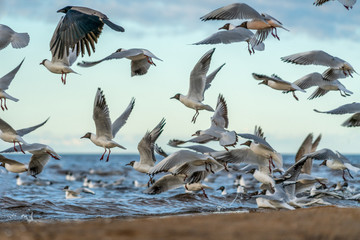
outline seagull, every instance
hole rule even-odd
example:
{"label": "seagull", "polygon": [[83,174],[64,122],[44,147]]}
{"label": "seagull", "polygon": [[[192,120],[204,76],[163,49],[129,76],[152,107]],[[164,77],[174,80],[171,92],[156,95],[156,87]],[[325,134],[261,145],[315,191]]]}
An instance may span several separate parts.
{"label": "seagull", "polygon": [[140,156],[140,162],[132,161],[126,165],[132,166],[136,171],[143,173],[148,173],[151,167],[155,166],[156,159],[154,153],[154,146],[156,141],[161,134],[166,123],[164,117],[151,132],[147,131],[145,135],[141,140],[138,145],[138,149]]}
{"label": "seagull", "polygon": [[80,138],[87,138],[91,140],[94,144],[105,149],[103,154],[99,160],[102,160],[108,148],[109,152],[106,161],[109,161],[109,157],[111,152],[110,148],[118,147],[123,149],[127,149],[126,148],[112,140],[120,129],[126,122],[134,106],[135,102],[134,98],[131,99],[130,103],[123,113],[112,123],[109,114],[109,109],[106,102],[105,97],[102,90],[98,87],[96,94],[94,104],[93,115],[93,119],[95,123],[96,130],[96,134],[94,134],[89,132]]}
{"label": "seagull", "polygon": [[298,86],[303,89],[307,89],[311,87],[315,86],[319,87],[307,98],[310,100],[319,97],[323,96],[329,92],[330,91],[339,91],[341,96],[345,97],[347,96],[351,96],[349,95],[354,93],[346,88],[340,81],[336,80],[330,80],[324,79],[323,75],[319,73],[315,72],[308,74],[301,78],[295,81],[294,84]]}
{"label": "seagull", "polygon": [[340,114],[355,113],[343,123],[342,126],[351,127],[355,127],[360,126],[360,103],[353,102],[353,103],[343,105],[339,107],[332,110],[326,111],[321,111],[314,109],[314,111],[319,113],[336,114]]}
{"label": "seagull", "polygon": [[214,72],[207,76],[206,75],[209,69],[210,61],[211,63],[211,58],[216,48],[213,48],[202,56],[202,57],[197,63],[192,71],[190,75],[190,85],[188,93],[186,96],[179,93],[170,98],[172,99],[177,99],[186,106],[195,110],[196,112],[193,117],[191,122],[195,123],[198,115],[199,115],[199,111],[204,109],[209,111],[214,112],[214,110],[211,106],[201,103],[204,99],[204,93],[211,85],[212,80],[214,79],[216,75],[224,65],[224,64],[217,68]]}
{"label": "seagull", "polygon": [[274,179],[265,172],[260,171],[255,168],[252,168],[252,169],[246,172],[247,173],[252,174],[254,178],[263,184],[262,186],[269,190],[273,193],[275,192],[275,183]]}
{"label": "seagull", "polygon": [[22,137],[27,134],[33,131],[42,126],[47,122],[49,118],[47,119],[43,122],[35,126],[17,130],[15,130],[7,123],[2,119],[0,117],[0,139],[1,139],[6,142],[13,143],[14,145],[14,149],[17,153],[18,150],[15,147],[15,143],[19,143],[18,144],[20,148],[21,152],[25,153],[20,143],[26,144]]}
{"label": "seagull", "polygon": [[153,53],[146,49],[142,49],[138,48],[129,49],[119,48],[119,49],[110,55],[98,61],[94,61],[90,62],[84,61],[82,63],[78,63],[78,66],[85,67],[91,67],[100,63],[106,60],[119,59],[126,58],[130,60],[131,60],[131,77],[138,75],[142,75],[146,74],[151,65],[152,65],[156,66],[152,59],[156,59],[160,61],[162,61],[160,58],[156,57]]}
{"label": "seagull", "polygon": [[2,155],[0,155],[0,166],[5,168],[6,170],[10,172],[17,173],[27,172],[28,170],[27,166],[26,165],[15,160],[10,159],[5,157]]}
{"label": "seagull", "polygon": [[221,195],[223,196],[227,195],[227,192],[225,187],[223,186],[221,186],[217,189],[215,190],[220,190],[221,191]]}
{"label": "seagull", "polygon": [[0,50],[4,49],[6,47],[11,43],[12,47],[17,49],[19,48],[23,48],[27,46],[29,42],[30,38],[28,34],[29,33],[18,33],[13,30],[9,27],[5,25],[1,24],[0,25]]}
{"label": "seagull", "polygon": [[203,130],[199,130],[195,132],[192,136],[196,136],[191,139],[186,141],[174,140],[169,144],[178,145],[188,142],[199,143],[206,143],[210,141],[219,141],[219,144],[227,150],[227,147],[236,145],[238,139],[235,131],[231,131],[225,130],[229,125],[227,105],[223,95],[219,94],[216,109],[211,119],[211,125],[209,129]]}
{"label": "seagull", "polygon": [[65,198],[68,199],[80,198],[81,197],[80,194],[82,192],[94,195],[95,193],[95,192],[87,188],[79,188],[75,190],[70,190],[69,186],[65,186],[63,189],[64,192],[65,190]]}
{"label": "seagull", "polygon": [[[69,54],[69,55],[64,54],[62,58],[59,58],[56,54],[52,54],[52,59],[50,62],[48,59],[44,59],[40,64],[47,68],[50,72],[57,74],[61,74],[61,80],[64,85],[66,84],[66,80],[67,76],[68,73],[72,73],[79,74],[70,68],[76,60],[77,59],[76,50],[72,49]],[[54,40],[54,37],[49,44],[51,45]]]}
{"label": "seagull", "polygon": [[[240,26],[249,29],[257,30],[257,33],[255,35],[256,43],[260,43],[265,40],[268,35],[270,31],[272,32],[274,28],[280,27],[285,29],[282,25],[282,23],[269,15],[263,13],[261,14],[254,9],[248,5],[244,3],[235,3],[217,9],[207,14],[200,18],[202,21],[215,20],[222,20],[245,19],[252,19],[249,21],[242,22]],[[272,35],[279,39],[276,32]]]}
{"label": "seagull", "polygon": [[[308,154],[316,151],[316,149],[321,139],[321,133],[313,142],[313,134],[311,133],[309,134],[308,134],[299,148],[295,156],[295,162],[297,162],[306,154]],[[308,159],[304,164],[301,170],[301,173],[304,173],[310,175],[312,170],[312,159]]]}
{"label": "seagull", "polygon": [[[47,145],[39,143],[35,143],[29,144],[26,143],[21,146],[21,149],[23,149],[23,151],[26,151],[34,155],[38,155],[47,154],[51,157],[57,160],[60,160],[61,157],[56,153],[54,149]],[[9,148],[0,152],[1,153],[11,153],[20,151],[21,150],[16,147],[14,147]]]}
{"label": "seagull", "polygon": [[53,35],[53,39],[50,48],[53,55],[62,60],[64,53],[67,57],[69,54],[69,49],[73,49],[76,47],[76,56],[78,56],[81,51],[82,57],[85,53],[85,47],[89,56],[91,55],[90,46],[93,52],[95,52],[95,46],[102,31],[104,24],[108,25],[112,29],[119,32],[124,32],[124,28],[111,22],[106,15],[98,11],[89,8],[77,6],[68,6],[56,11],[64,13],[66,14],[60,20],[58,25]]}
{"label": "seagull", "polygon": [[[5,92],[5,90],[7,90],[10,84],[14,78],[21,66],[25,58],[24,58],[20,64],[14,69],[10,72],[1,78],[0,79],[0,105],[2,110],[4,111],[5,109],[8,110],[7,106],[6,105],[6,99],[9,99],[15,102],[17,102],[19,99],[13,97]],[[2,102],[3,101],[4,98],[4,107]]]}
{"label": "seagull", "polygon": [[[356,0],[338,0],[338,2],[340,2],[347,10],[352,9],[355,4],[358,1]],[[325,3],[331,1],[331,0],[316,0],[315,1],[313,4],[313,5],[318,6],[320,6]],[[333,1],[334,1],[336,0],[332,0]]]}
{"label": "seagull", "polygon": [[268,159],[269,165],[269,170],[271,174],[271,164],[274,168],[275,166],[273,162],[274,161],[277,163],[278,167],[282,167],[283,164],[282,155],[275,151],[265,139],[263,136],[262,128],[260,127],[255,126],[255,129],[254,134],[239,134],[237,135],[243,138],[249,139],[251,139],[240,145],[245,145],[250,147],[250,148],[255,154],[259,155]]}
{"label": "seagull", "polygon": [[335,154],[332,150],[325,148],[309,154],[307,154],[303,157],[312,158],[316,160],[323,160],[323,161],[320,165],[320,166],[325,165],[331,169],[336,170],[342,170],[343,174],[342,175],[344,181],[347,181],[345,177],[345,171],[347,171],[350,177],[353,178],[350,172],[350,170],[356,172],[358,172],[360,169],[352,165],[348,159],[343,155],[340,152],[336,151]]}
{"label": "seagull", "polygon": [[342,70],[345,75],[348,75],[352,77],[352,73],[356,72],[352,66],[347,62],[337,57],[331,55],[321,50],[312,50],[314,51],[310,51],[298,53],[283,57],[281,57],[281,60],[285,62],[302,65],[320,65],[329,67],[335,69]]}
{"label": "seagull", "polygon": [[289,199],[285,192],[280,187],[276,187],[276,191],[272,194],[260,195],[256,196],[256,202],[258,207],[261,208],[283,209],[293,210],[296,209],[292,206],[288,204]]}
{"label": "seagull", "polygon": [[278,75],[272,74],[269,78],[268,76],[254,73],[252,73],[252,76],[257,80],[261,80],[261,83],[260,81],[259,85],[262,84],[266,85],[276,90],[282,90],[284,94],[285,93],[292,92],[293,96],[297,101],[298,99],[296,95],[295,96],[295,91],[307,92],[295,84],[284,80],[277,76]]}
{"label": "seagull", "polygon": [[248,43],[248,50],[251,56],[254,52],[255,54],[255,50],[259,51],[264,51],[265,47],[264,43],[255,44],[250,40],[252,39],[254,35],[251,31],[247,29],[242,27],[236,26],[230,23],[227,23],[222,27],[217,30],[219,30],[223,29],[227,31],[220,31],[216,33],[213,34],[207,38],[201,41],[192,44],[194,45],[213,44],[217,44],[221,43],[226,44],[230,44],[236,42],[240,42],[244,41]]}

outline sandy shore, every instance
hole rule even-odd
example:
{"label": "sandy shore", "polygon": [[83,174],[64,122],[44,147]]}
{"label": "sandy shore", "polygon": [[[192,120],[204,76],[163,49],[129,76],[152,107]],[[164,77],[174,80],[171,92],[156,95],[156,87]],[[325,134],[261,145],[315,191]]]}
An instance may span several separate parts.
{"label": "sandy shore", "polygon": [[300,209],[293,211],[274,211],[247,213],[240,213],[159,217],[146,217],[122,220],[118,219],[100,219],[84,221],[58,222],[44,223],[34,222],[30,223],[24,222],[0,223],[0,240],[44,240],[97,239],[105,240],[118,239],[205,239],[277,239],[324,239],[328,240],[335,239],[360,239],[360,209],[328,207],[318,207],[306,209]]}

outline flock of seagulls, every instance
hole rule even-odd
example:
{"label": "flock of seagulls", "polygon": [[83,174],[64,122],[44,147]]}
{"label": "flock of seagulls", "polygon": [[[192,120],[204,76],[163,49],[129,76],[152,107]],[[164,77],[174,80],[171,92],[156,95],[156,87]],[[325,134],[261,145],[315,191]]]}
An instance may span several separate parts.
{"label": "flock of seagulls", "polygon": [[[291,209],[322,202],[318,200],[314,201],[309,195],[304,195],[304,191],[325,188],[327,179],[310,175],[313,160],[322,160],[322,164],[333,170],[342,171],[343,180],[347,183],[346,174],[353,178],[351,171],[357,173],[360,169],[352,165],[347,158],[340,153],[326,148],[316,151],[320,137],[314,141],[310,133],[300,147],[294,163],[290,168],[284,170],[282,155],[273,148],[267,140],[261,127],[255,126],[254,133],[240,133],[229,129],[228,109],[224,95],[220,94],[215,109],[204,103],[204,94],[225,63],[208,74],[215,48],[212,48],[199,59],[190,74],[190,83],[187,95],[177,94],[171,98],[179,101],[187,107],[196,110],[191,122],[195,124],[200,110],[213,112],[208,129],[196,131],[190,140],[171,139],[168,144],[178,150],[169,155],[160,147],[156,145],[156,141],[164,130],[166,122],[164,117],[151,131],[147,131],[138,144],[140,161],[132,161],[127,164],[135,170],[150,177],[144,193],[157,194],[182,186],[188,191],[195,192],[202,191],[206,198],[205,189],[212,188],[203,183],[206,179],[220,171],[227,171],[234,165],[245,164],[242,174],[251,174],[255,180],[250,188],[241,176],[237,178],[238,192],[246,195],[245,189],[252,189],[259,181],[261,192],[255,191],[247,197],[255,197],[259,207],[283,208]],[[62,83],[66,84],[67,73],[77,73],[70,68],[79,56],[91,55],[102,31],[104,24],[118,32],[125,32],[124,28],[110,21],[106,15],[90,8],[74,6],[67,6],[57,11],[65,14],[60,20],[50,41],[51,61],[46,59],[41,62],[51,73],[61,74]],[[211,36],[194,44],[227,44],[244,41],[248,44],[249,54],[264,50],[264,42],[269,34],[280,41],[277,28],[289,31],[280,21],[265,13],[260,13],[245,3],[235,3],[216,9],[201,17],[201,21],[238,19],[247,20],[237,26],[227,23]],[[274,74],[270,77],[262,74],[253,73],[253,77],[271,88],[285,92],[292,92],[294,98],[298,100],[295,91],[303,92],[310,87],[316,86],[317,90],[308,98],[311,99],[322,96],[332,90],[339,90],[342,96],[353,94],[337,80],[350,76],[357,71],[347,62],[323,51],[315,50],[290,55],[281,58],[283,62],[301,65],[319,65],[329,67],[322,73],[311,73],[292,83],[284,80]],[[49,119],[35,126],[18,130],[14,130],[7,122],[0,118],[0,139],[14,145],[0,153],[28,152],[32,155],[27,165],[0,155],[0,165],[10,172],[18,173],[26,172],[35,178],[41,172],[51,157],[59,161],[60,157],[50,146],[39,143],[27,143],[22,137],[44,125]],[[104,160],[107,151],[106,161],[109,161],[111,148],[127,149],[113,140],[117,133],[127,121],[135,105],[135,98],[131,99],[130,103],[121,115],[112,123],[109,114],[109,109],[103,91],[98,87],[95,97],[93,111],[93,119],[95,123],[96,134],[89,132],[80,138],[87,138],[96,145],[105,149],[99,160]],[[138,48],[126,49],[121,48],[101,60],[78,63],[80,67],[91,67],[107,60],[127,58],[131,61],[131,76],[146,74],[151,65],[155,65],[153,59],[163,61],[147,49]],[[0,25],[0,50],[11,43],[14,48],[24,48],[30,40],[27,33],[17,33],[5,25]],[[337,114],[356,113],[345,122],[344,126],[360,126],[360,103],[351,103],[323,113]],[[7,110],[6,99],[19,101],[5,92],[21,67],[23,61],[16,68],[0,79],[0,95],[2,111]],[[90,182],[84,180],[84,188],[70,190],[69,186],[63,187],[67,198],[78,198],[81,192],[95,193],[87,188]],[[211,141],[217,141],[223,150],[217,151],[205,145]],[[339,1],[347,8],[352,8],[356,1]],[[164,157],[161,161],[157,161],[155,152]],[[321,5],[327,1],[315,1],[314,5]],[[220,187],[222,194],[226,194],[226,188]],[[166,173],[156,181],[157,174]],[[297,193],[303,193],[303,197],[299,198]],[[241,148],[236,148],[241,139]]]}

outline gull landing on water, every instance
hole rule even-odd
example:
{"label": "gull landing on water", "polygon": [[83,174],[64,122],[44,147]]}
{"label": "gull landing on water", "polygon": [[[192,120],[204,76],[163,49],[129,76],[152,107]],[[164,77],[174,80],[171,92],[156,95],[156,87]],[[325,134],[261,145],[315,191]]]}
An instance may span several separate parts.
{"label": "gull landing on water", "polygon": [[78,63],[78,66],[85,67],[91,67],[100,63],[106,60],[119,59],[126,58],[130,60],[131,60],[131,76],[142,75],[146,74],[151,65],[157,66],[156,65],[152,59],[156,59],[160,61],[162,61],[161,59],[157,57],[147,49],[139,49],[135,48],[131,49],[126,49],[120,48],[115,52],[108,56],[98,61],[89,62],[83,61],[82,63]]}
{"label": "gull landing on water", "polygon": [[204,99],[204,93],[211,85],[212,80],[214,79],[216,75],[224,65],[224,64],[217,68],[214,72],[207,76],[206,75],[209,69],[210,64],[212,56],[216,48],[213,48],[202,56],[202,57],[197,63],[193,69],[190,75],[190,85],[189,90],[187,95],[183,95],[179,93],[169,99],[176,99],[189,108],[195,109],[196,112],[191,121],[191,122],[195,123],[198,115],[199,115],[199,110],[204,110],[204,109],[209,111],[214,112],[214,110],[211,106],[201,103]]}
{"label": "gull landing on water", "polygon": [[102,90],[98,87],[94,103],[93,115],[93,119],[95,123],[96,130],[96,134],[94,134],[89,132],[80,138],[87,138],[91,140],[96,146],[103,147],[105,150],[103,154],[99,160],[103,160],[105,154],[108,149],[109,151],[106,161],[109,161],[109,157],[111,152],[110,148],[118,147],[123,149],[127,149],[126,148],[112,140],[120,129],[126,122],[133,108],[135,103],[135,99],[133,98],[128,106],[122,114],[112,123],[109,114],[109,109],[106,102],[105,97]]}

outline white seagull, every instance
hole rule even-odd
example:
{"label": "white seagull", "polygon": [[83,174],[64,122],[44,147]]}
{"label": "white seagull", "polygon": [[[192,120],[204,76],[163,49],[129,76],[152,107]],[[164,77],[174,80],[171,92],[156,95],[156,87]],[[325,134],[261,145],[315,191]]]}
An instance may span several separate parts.
{"label": "white seagull", "polygon": [[116,51],[110,55],[100,60],[96,61],[88,62],[90,61],[83,61],[82,63],[78,63],[79,66],[84,67],[91,67],[100,63],[107,60],[127,58],[127,59],[131,60],[131,76],[142,75],[146,74],[151,65],[152,65],[156,66],[152,59],[156,59],[160,61],[162,61],[161,59],[157,57],[147,49],[134,48],[132,49],[125,49],[121,48]]}
{"label": "white seagull", "polygon": [[[8,110],[7,106],[6,105],[6,99],[8,99],[17,102],[19,99],[13,97],[4,91],[7,90],[10,84],[14,78],[21,66],[24,60],[24,58],[21,63],[14,69],[10,72],[1,78],[0,79],[0,101],[1,101],[0,105],[2,110],[4,111],[5,109]],[[4,106],[3,103],[3,98],[4,100]]]}
{"label": "white seagull", "polygon": [[224,65],[224,64],[217,68],[214,72],[207,76],[206,75],[209,69],[211,58],[215,50],[215,47],[202,56],[193,69],[190,75],[190,83],[189,90],[187,95],[183,95],[179,93],[170,98],[172,99],[177,99],[186,106],[195,110],[196,112],[193,117],[191,122],[195,123],[198,115],[199,115],[199,110],[204,110],[204,109],[209,111],[214,112],[214,110],[211,106],[201,103],[204,99],[204,93],[211,85],[212,80],[213,80],[218,72]]}
{"label": "white seagull", "polygon": [[319,113],[336,114],[342,114],[355,113],[343,123],[342,126],[351,127],[356,127],[360,126],[360,103],[353,102],[353,103],[343,105],[339,107],[332,110],[326,111],[321,111],[314,109],[314,111]]}
{"label": "white seagull", "polygon": [[253,78],[261,81],[258,85],[262,84],[266,85],[276,90],[280,90],[284,93],[292,92],[293,96],[297,101],[298,99],[296,95],[295,96],[295,91],[307,92],[295,84],[284,80],[277,76],[278,75],[272,74],[269,78],[268,76],[254,73],[252,73]]}
{"label": "white seagull", "polygon": [[105,97],[102,90],[98,87],[94,103],[93,115],[93,119],[95,123],[96,130],[96,134],[94,134],[89,132],[80,138],[87,138],[91,140],[94,144],[105,149],[103,154],[99,160],[102,160],[107,150],[109,150],[108,156],[106,161],[109,161],[109,157],[111,152],[110,148],[118,147],[123,149],[127,149],[126,148],[112,140],[120,129],[126,122],[133,108],[135,103],[135,99],[133,97],[128,106],[122,114],[112,123],[109,114],[109,109],[106,102]]}
{"label": "white seagull", "polygon": [[124,28],[111,22],[106,15],[98,11],[89,8],[77,6],[68,6],[56,11],[64,13],[66,14],[60,20],[58,25],[53,35],[53,39],[50,48],[53,55],[59,59],[63,59],[63,55],[68,56],[70,49],[76,49],[76,56],[81,52],[82,56],[85,54],[85,48],[90,57],[91,53],[90,46],[93,52],[95,52],[95,46],[102,31],[104,24],[108,25],[112,29],[119,32],[124,32]]}
{"label": "white seagull", "polygon": [[[338,0],[338,2],[340,2],[347,10],[352,9],[355,4],[358,1],[356,0]],[[315,0],[315,3],[314,1],[313,5],[318,6],[319,6],[327,2],[332,1],[336,1],[334,0]]]}
{"label": "white seagull", "polygon": [[47,119],[43,122],[35,126],[17,130],[15,130],[6,122],[0,118],[0,139],[1,139],[6,142],[13,143],[14,145],[14,151],[18,151],[17,147],[16,149],[15,147],[15,143],[19,143],[20,151],[24,153],[25,153],[20,143],[26,144],[22,137],[27,134],[33,131],[42,126],[47,122],[49,118]]}
{"label": "white seagull", "polygon": [[26,165],[15,160],[7,158],[2,155],[0,155],[0,166],[5,168],[7,171],[15,173],[20,173],[28,171],[28,169]]}
{"label": "white seagull", "polygon": [[18,33],[13,30],[9,27],[5,25],[1,24],[0,25],[0,50],[4,49],[6,47],[11,43],[12,47],[17,49],[20,48],[26,47],[28,45],[30,38],[28,34],[29,33]]}

